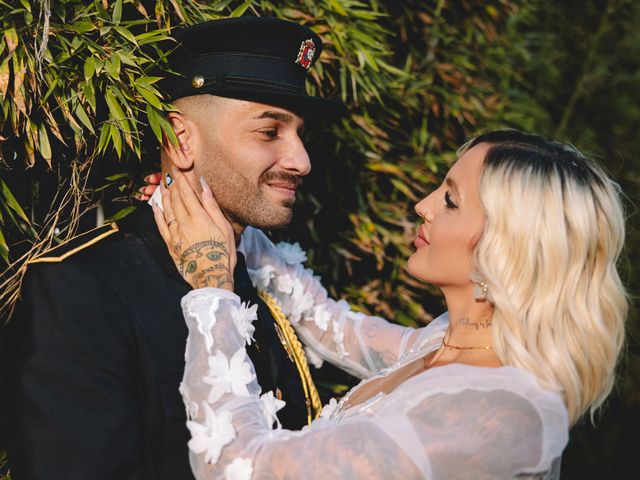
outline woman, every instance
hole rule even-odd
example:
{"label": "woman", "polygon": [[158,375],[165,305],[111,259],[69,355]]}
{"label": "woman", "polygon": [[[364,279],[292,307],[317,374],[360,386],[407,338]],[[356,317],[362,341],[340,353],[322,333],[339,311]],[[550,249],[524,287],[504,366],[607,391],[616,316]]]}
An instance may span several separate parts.
{"label": "woman", "polygon": [[[303,340],[315,354],[365,379],[336,405],[326,406],[322,417],[300,433],[274,428],[275,413],[282,403],[270,392],[262,396],[244,346],[251,338],[251,312],[232,291],[235,244],[233,233],[204,182],[201,203],[180,173],[171,187],[163,191],[164,214],[154,207],[159,228],[186,281],[202,287],[184,297],[182,305],[189,332],[182,392],[189,418],[191,461],[196,478],[410,478],[451,479],[558,478],[560,456],[567,442],[569,428],[584,412],[597,410],[610,391],[623,340],[627,301],[615,266],[624,239],[624,220],[617,187],[600,169],[571,147],[514,131],[499,131],[479,136],[464,146],[442,185],[415,206],[423,221],[415,240],[416,252],[408,259],[408,270],[417,278],[441,288],[449,311],[422,329],[403,328],[350,310],[345,303],[332,301],[317,280],[282,248],[274,246],[260,231],[247,228],[237,249],[247,251],[247,265],[269,265],[251,273],[255,284],[273,294]],[[200,244],[198,256],[189,254],[192,244]]]}

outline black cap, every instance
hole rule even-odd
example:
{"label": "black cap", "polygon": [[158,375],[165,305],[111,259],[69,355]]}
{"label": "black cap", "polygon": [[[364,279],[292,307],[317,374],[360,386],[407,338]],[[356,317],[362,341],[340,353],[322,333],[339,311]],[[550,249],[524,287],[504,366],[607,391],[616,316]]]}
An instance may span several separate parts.
{"label": "black cap", "polygon": [[322,50],[322,43],[318,35],[308,28],[292,22],[272,18],[256,17],[242,17],[208,21],[179,30],[174,36],[180,45],[169,55],[169,66],[177,75],[165,79],[161,86],[171,100],[206,93],[224,97],[246,100],[277,106],[311,117],[335,117],[345,113],[344,105],[335,101],[307,95],[305,88],[306,73],[318,59]]}

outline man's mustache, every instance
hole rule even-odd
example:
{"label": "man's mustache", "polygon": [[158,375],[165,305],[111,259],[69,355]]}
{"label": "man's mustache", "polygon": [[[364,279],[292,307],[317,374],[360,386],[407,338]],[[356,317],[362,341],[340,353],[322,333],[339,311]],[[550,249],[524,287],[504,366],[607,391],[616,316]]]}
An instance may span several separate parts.
{"label": "man's mustache", "polygon": [[267,183],[280,182],[289,184],[294,187],[297,188],[302,185],[303,181],[301,176],[296,175],[286,172],[278,171],[280,172],[267,172],[263,175],[262,179],[263,183]]}

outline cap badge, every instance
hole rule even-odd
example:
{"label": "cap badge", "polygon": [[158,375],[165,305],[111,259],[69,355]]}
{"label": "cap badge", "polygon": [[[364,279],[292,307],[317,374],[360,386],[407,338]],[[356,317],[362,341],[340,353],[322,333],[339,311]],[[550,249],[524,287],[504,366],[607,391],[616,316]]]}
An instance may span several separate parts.
{"label": "cap badge", "polygon": [[312,64],[316,51],[316,47],[312,39],[309,39],[302,41],[300,47],[295,63],[299,65],[308,70]]}
{"label": "cap badge", "polygon": [[205,82],[203,77],[199,75],[197,75],[192,78],[192,86],[195,88],[201,88],[204,84]]}

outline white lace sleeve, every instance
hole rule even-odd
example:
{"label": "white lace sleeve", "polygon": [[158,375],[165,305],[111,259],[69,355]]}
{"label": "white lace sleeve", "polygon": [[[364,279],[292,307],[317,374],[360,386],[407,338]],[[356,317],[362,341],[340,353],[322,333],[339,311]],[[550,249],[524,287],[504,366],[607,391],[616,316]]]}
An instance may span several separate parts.
{"label": "white lace sleeve", "polygon": [[310,360],[318,367],[324,359],[360,378],[367,378],[394,364],[422,333],[420,329],[402,327],[375,316],[369,316],[353,311],[347,302],[330,299],[326,290],[312,271],[302,266],[307,257],[297,244],[282,243],[275,245],[259,230],[247,228],[243,235],[242,244],[252,280],[258,289],[266,290],[275,297],[305,346]]}
{"label": "white lace sleeve", "polygon": [[485,368],[452,384],[456,376],[448,372],[430,383],[429,375],[416,376],[382,399],[341,420],[339,415],[320,419],[299,433],[278,428],[275,412],[284,405],[269,392],[261,396],[252,365],[244,351],[245,339],[250,338],[251,309],[242,305],[235,294],[214,288],[191,291],[182,301],[183,311],[189,330],[186,354],[186,366],[181,390],[188,414],[190,461],[196,480],[224,479],[229,480],[287,478],[324,479],[455,478],[502,479],[525,473],[543,473],[566,444],[567,420],[558,399],[517,378],[503,378],[477,383]]}

